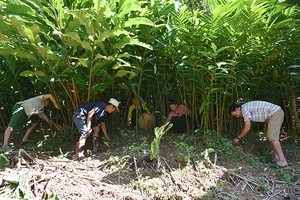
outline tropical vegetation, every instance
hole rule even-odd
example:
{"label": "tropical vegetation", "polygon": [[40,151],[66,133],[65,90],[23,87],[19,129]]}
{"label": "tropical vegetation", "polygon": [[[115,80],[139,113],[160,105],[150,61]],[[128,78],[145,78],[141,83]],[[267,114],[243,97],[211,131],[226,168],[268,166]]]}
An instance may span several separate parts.
{"label": "tropical vegetation", "polygon": [[227,108],[233,102],[242,103],[251,100],[260,99],[276,103],[284,108],[286,115],[285,126],[295,139],[300,134],[299,109],[299,87],[300,54],[299,47],[300,39],[299,6],[295,2],[251,0],[240,1],[228,0],[152,0],[148,1],[126,0],[112,0],[108,1],[92,0],[85,1],[77,0],[72,1],[66,0],[16,0],[0,0],[0,60],[0,87],[0,123],[3,128],[7,125],[10,115],[10,110],[15,102],[43,93],[52,93],[59,102],[62,110],[51,114],[52,118],[67,127],[72,127],[72,113],[80,106],[92,101],[107,101],[111,96],[121,101],[121,112],[113,115],[111,120],[114,126],[124,127],[126,123],[126,113],[132,94],[136,95],[149,107],[156,117],[156,126],[162,125],[169,110],[167,102],[169,98],[174,98],[192,109],[193,128],[201,130],[196,133],[205,133],[205,129],[219,132],[232,130],[237,123],[228,117]]}

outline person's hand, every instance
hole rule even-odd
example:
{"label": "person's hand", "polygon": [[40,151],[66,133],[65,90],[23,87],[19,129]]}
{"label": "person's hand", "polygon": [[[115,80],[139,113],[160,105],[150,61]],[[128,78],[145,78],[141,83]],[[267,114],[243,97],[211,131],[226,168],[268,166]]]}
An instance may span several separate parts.
{"label": "person's hand", "polygon": [[129,122],[128,121],[127,126],[130,126],[131,124],[131,122]]}
{"label": "person's hand", "polygon": [[104,136],[103,137],[104,142],[105,141],[109,141],[109,139],[108,135]]}
{"label": "person's hand", "polygon": [[60,110],[61,108],[57,105],[55,105],[55,108]]}
{"label": "person's hand", "polygon": [[239,145],[239,139],[237,138],[236,137],[233,141],[233,142],[235,145]]}
{"label": "person's hand", "polygon": [[93,130],[90,128],[87,133],[88,135],[89,136],[92,132]]}

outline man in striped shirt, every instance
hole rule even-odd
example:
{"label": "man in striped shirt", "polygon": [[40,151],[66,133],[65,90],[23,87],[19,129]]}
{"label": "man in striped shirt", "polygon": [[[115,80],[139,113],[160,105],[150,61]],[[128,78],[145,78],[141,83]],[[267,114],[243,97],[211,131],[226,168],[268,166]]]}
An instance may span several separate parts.
{"label": "man in striped shirt", "polygon": [[234,144],[239,144],[239,140],[245,136],[249,132],[251,124],[250,121],[257,122],[264,122],[267,129],[266,137],[270,144],[274,153],[274,158],[273,156],[272,162],[276,163],[281,167],[286,167],[288,164],[283,153],[281,145],[279,141],[279,136],[284,117],[284,113],[280,106],[264,101],[251,101],[242,105],[232,104],[229,108],[229,113],[233,116],[237,118],[244,117],[244,127],[242,131],[234,140]]}

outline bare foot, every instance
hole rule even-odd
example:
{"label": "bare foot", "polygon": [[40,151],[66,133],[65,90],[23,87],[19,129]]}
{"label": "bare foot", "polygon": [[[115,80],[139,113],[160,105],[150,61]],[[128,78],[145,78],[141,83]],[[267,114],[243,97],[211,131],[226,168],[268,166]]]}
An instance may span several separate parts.
{"label": "bare foot", "polygon": [[7,145],[3,145],[2,148],[7,150],[11,150],[12,148],[11,147]]}
{"label": "bare foot", "polygon": [[279,162],[275,162],[281,167],[285,167],[289,165],[288,164],[287,162],[277,161]]}
{"label": "bare foot", "polygon": [[34,141],[32,140],[22,140],[21,144],[24,144],[29,143]]}

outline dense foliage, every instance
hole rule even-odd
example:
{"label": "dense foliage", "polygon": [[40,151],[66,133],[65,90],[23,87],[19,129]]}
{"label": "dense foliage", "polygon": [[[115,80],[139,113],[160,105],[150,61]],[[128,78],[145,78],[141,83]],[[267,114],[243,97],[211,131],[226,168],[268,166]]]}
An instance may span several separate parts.
{"label": "dense foliage", "polygon": [[126,0],[101,1],[97,0],[82,1],[56,0],[18,0],[1,0],[0,41],[1,107],[0,124],[5,127],[10,116],[10,110],[15,102],[42,93],[52,93],[59,100],[63,111],[52,115],[69,127],[72,123],[71,117],[74,110],[88,102],[99,100],[107,101],[109,97],[115,97],[122,102],[122,112],[114,116],[114,123],[123,126],[132,93],[138,96],[156,115],[157,125],[161,125],[169,110],[167,102],[168,98],[174,98],[191,108],[195,125],[202,130],[227,130],[232,127],[233,122],[228,118],[227,107],[234,102],[242,103],[250,100],[263,99],[280,105],[286,110],[286,125],[294,135],[299,129],[299,111],[297,107],[299,103],[299,50],[300,36],[299,7],[278,1],[261,1],[250,0],[242,1],[224,0],[182,1],[152,0],[148,1]]}

